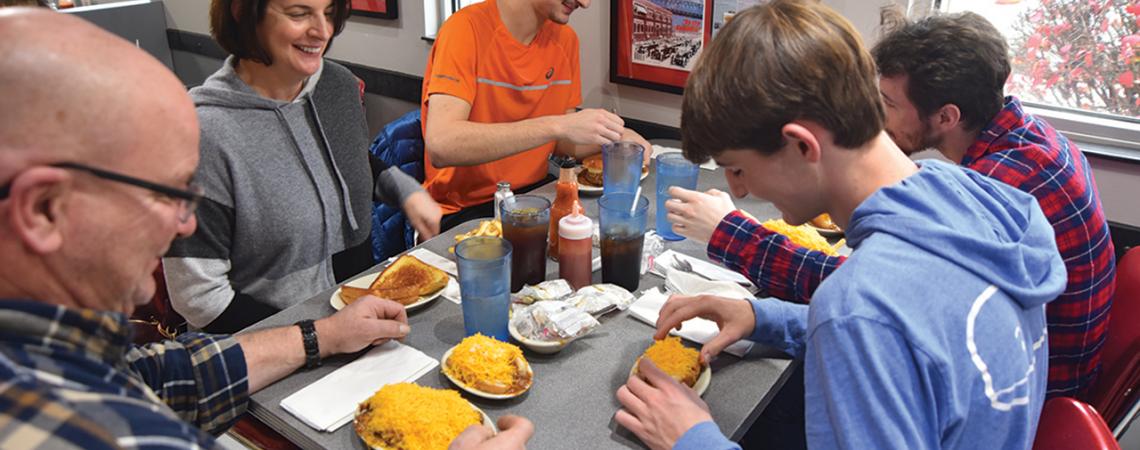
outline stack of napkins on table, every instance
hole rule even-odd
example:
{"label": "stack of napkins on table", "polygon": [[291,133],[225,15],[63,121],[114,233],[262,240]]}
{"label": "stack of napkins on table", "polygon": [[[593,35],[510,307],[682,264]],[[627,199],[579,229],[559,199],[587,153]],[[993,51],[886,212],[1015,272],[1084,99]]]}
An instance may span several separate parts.
{"label": "stack of napkins on table", "polygon": [[[674,270],[670,272],[666,280],[666,286],[672,293],[665,293],[657,289],[649,289],[629,308],[629,312],[638,319],[652,326],[656,326],[660,311],[669,296],[673,293],[685,295],[716,295],[728,298],[748,298],[752,295],[744,288],[732,282],[704,280],[694,275]],[[682,323],[681,330],[670,330],[671,334],[702,344],[706,343],[720,333],[716,322],[701,318],[692,318]],[[742,357],[752,349],[753,341],[741,340],[727,347],[724,351],[735,356]]]}
{"label": "stack of napkins on table", "polygon": [[685,255],[672,250],[666,250],[656,257],[653,262],[650,272],[666,278],[672,272],[681,272],[673,268],[676,260],[687,261],[691,266],[693,271],[713,280],[737,283],[749,283],[750,281],[742,275],[733,271],[717,265],[706,260]]}
{"label": "stack of napkins on table", "polygon": [[320,431],[330,432],[339,428],[352,420],[359,404],[369,398],[384,385],[405,382],[413,382],[440,364],[433,358],[413,348],[393,340],[371,350],[361,357],[280,401],[281,407],[309,426]]}

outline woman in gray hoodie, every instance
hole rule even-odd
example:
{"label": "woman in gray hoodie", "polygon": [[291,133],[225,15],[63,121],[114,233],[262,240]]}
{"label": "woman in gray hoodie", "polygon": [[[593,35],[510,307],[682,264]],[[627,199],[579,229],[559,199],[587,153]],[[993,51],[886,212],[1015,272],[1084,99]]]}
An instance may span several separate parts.
{"label": "woman in gray hoodie", "polygon": [[214,332],[234,332],[335,285],[334,262],[341,274],[355,274],[372,265],[369,241],[373,198],[402,207],[423,237],[437,233],[441,210],[412,177],[371,158],[360,83],[346,68],[322,58],[333,38],[342,30],[350,11],[349,0],[213,0],[210,11],[212,37],[232,55],[203,85],[190,91],[201,123],[201,161],[197,176],[206,193],[198,212],[199,227],[192,237],[175,242],[163,260],[172,305],[192,326]]}

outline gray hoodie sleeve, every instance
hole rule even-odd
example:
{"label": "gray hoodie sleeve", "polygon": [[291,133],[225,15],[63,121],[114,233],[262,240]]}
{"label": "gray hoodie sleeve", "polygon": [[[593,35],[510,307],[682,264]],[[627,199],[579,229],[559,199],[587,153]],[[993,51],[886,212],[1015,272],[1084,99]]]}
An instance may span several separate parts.
{"label": "gray hoodie sleeve", "polygon": [[374,191],[374,199],[395,207],[401,207],[408,196],[423,189],[420,183],[397,167],[389,167],[379,173],[376,179]]}

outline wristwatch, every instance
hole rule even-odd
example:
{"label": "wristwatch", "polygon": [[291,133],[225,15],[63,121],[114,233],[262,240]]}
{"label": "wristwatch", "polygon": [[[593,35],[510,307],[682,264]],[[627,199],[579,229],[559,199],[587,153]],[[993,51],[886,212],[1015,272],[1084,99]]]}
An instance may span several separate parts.
{"label": "wristwatch", "polygon": [[306,319],[295,323],[301,330],[305,354],[305,369],[312,369],[320,366],[321,364],[317,334],[315,328],[314,321],[310,319]]}

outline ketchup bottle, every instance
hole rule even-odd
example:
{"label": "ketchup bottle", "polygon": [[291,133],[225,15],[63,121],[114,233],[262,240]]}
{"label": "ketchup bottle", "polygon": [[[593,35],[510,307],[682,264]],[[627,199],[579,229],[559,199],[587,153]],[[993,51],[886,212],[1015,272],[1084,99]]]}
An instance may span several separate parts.
{"label": "ketchup bottle", "polygon": [[562,218],[559,222],[559,238],[560,244],[559,277],[567,280],[574,290],[592,284],[592,235],[593,221],[582,213],[582,207],[576,200],[573,205],[572,213]]}
{"label": "ketchup bottle", "polygon": [[577,178],[574,170],[576,161],[568,157],[561,162],[559,179],[556,185],[556,197],[550,212],[549,243],[548,254],[552,260],[559,261],[559,222],[561,218],[571,213],[574,205],[579,200]]}

